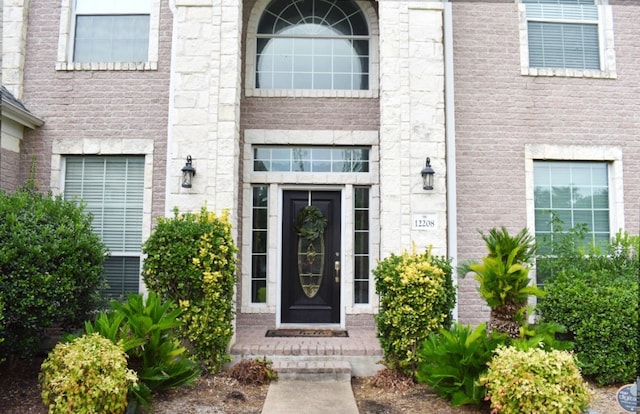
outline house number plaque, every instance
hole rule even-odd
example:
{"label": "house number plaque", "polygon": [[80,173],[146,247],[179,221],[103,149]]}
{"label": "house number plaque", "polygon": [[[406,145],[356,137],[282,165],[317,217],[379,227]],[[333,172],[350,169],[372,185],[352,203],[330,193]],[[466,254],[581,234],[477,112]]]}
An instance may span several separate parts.
{"label": "house number plaque", "polygon": [[423,213],[421,214],[414,214],[412,217],[412,228],[415,230],[422,230],[437,229],[437,214]]}

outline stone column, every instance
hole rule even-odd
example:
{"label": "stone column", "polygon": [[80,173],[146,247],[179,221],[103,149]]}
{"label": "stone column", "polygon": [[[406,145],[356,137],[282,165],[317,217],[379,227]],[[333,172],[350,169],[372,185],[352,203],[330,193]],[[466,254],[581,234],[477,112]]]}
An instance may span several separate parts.
{"label": "stone column", "polygon": [[[181,211],[197,211],[205,204],[210,211],[230,210],[234,226],[238,217],[239,131],[241,69],[242,0],[175,0],[174,21],[168,149],[167,194],[167,212],[177,206]],[[180,186],[181,170],[189,154],[192,158],[196,173],[190,190]]]}
{"label": "stone column", "polygon": [[[380,35],[380,151],[381,241],[381,257],[386,257],[389,253],[411,248],[414,242],[419,250],[431,244],[435,254],[446,254],[447,241],[446,224],[446,188],[444,90],[443,6],[441,2],[379,0]],[[420,173],[425,164],[426,157],[430,158],[435,173],[435,189],[424,191]],[[422,220],[416,223],[416,217]]]}
{"label": "stone column", "polygon": [[2,84],[13,94],[16,99],[21,100],[23,93],[23,76],[25,59],[29,0],[4,0],[2,8]]}

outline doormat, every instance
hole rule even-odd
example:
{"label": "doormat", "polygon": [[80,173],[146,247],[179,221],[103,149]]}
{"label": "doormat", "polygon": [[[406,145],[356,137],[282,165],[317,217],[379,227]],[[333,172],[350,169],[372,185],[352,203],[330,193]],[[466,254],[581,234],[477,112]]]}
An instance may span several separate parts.
{"label": "doormat", "polygon": [[348,332],[345,330],[317,329],[271,329],[266,331],[265,337],[316,337],[320,338],[327,337],[348,337]]}

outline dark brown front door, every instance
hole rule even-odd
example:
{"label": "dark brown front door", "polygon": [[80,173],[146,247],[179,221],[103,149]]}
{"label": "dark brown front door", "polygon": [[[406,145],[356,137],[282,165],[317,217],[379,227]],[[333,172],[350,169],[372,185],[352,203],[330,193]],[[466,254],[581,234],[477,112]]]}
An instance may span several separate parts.
{"label": "dark brown front door", "polygon": [[[284,191],[283,198],[282,276],[282,304],[281,323],[340,323],[340,285],[341,195],[339,191]],[[304,217],[309,217],[301,233],[300,228]],[[317,209],[304,209],[309,206],[317,207]],[[326,220],[326,225],[321,224]]]}

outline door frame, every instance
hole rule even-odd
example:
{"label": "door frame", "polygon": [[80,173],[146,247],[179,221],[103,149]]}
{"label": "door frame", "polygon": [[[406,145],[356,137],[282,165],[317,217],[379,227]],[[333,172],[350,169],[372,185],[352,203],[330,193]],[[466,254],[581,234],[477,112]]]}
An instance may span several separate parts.
{"label": "door frame", "polygon": [[282,323],[282,267],[283,220],[284,194],[285,191],[318,191],[339,192],[341,203],[340,226],[341,230],[340,247],[340,257],[344,259],[345,255],[345,209],[345,185],[330,185],[326,186],[312,185],[280,185],[278,189],[278,201],[277,205],[278,211],[277,250],[277,263],[276,300],[276,328],[285,327],[304,327],[308,326],[319,327],[338,327],[343,329],[346,327],[345,318],[346,314],[345,297],[345,279],[344,274],[340,277],[339,296],[339,307],[340,323],[314,324]]}

